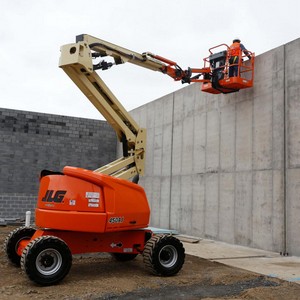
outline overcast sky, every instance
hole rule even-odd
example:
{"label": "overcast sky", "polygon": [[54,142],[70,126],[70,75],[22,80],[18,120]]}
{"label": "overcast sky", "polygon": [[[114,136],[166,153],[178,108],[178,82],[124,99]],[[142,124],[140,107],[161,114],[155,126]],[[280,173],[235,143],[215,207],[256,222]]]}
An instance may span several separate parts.
{"label": "overcast sky", "polygon": [[[0,88],[0,107],[97,119],[101,118],[100,114],[69,78],[58,66],[61,45],[75,42],[76,35],[86,33],[140,53],[150,51],[175,61],[184,69],[188,67],[201,67],[210,47],[223,43],[231,44],[233,37],[239,37],[247,48],[258,55],[300,37],[300,22],[299,17],[300,1],[296,0],[258,0],[247,1],[239,0],[204,0],[110,0],[106,1],[100,0],[0,0],[0,55],[1,59]],[[168,76],[126,63],[98,73],[128,111],[183,87],[180,82],[175,82]]]}

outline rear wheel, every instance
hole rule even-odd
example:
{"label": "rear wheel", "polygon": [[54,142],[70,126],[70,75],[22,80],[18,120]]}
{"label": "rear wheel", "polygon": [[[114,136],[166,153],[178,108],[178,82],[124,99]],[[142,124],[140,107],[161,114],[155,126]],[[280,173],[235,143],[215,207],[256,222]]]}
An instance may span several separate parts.
{"label": "rear wheel", "polygon": [[167,276],[171,276],[177,274],[181,269],[183,265],[185,258],[185,251],[182,244],[178,239],[173,236],[169,235],[155,235],[147,242],[143,254],[144,262],[148,270],[154,274],[158,275]]}
{"label": "rear wheel", "polygon": [[28,227],[19,227],[10,233],[6,238],[3,247],[9,261],[16,266],[20,266],[20,262],[21,258],[18,254],[17,251],[20,241],[26,239],[30,240],[34,234],[36,230],[34,228]]}
{"label": "rear wheel", "polygon": [[43,285],[52,285],[57,283],[61,281],[68,273],[71,267],[72,263],[72,255],[68,247],[64,241],[56,237],[52,236],[42,236],[31,241],[24,250],[22,254],[21,261],[21,267],[26,273],[30,280],[38,284]]}

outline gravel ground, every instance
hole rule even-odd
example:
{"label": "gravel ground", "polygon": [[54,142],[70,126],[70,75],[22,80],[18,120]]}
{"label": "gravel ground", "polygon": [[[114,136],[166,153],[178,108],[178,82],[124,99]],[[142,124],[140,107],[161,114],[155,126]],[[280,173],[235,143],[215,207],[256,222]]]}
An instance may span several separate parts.
{"label": "gravel ground", "polygon": [[[168,277],[160,277],[149,274],[143,264],[142,256],[138,256],[135,260],[127,262],[117,262],[109,254],[76,255],[70,273],[59,285],[47,287],[41,287],[31,282],[22,271],[9,263],[3,251],[0,251],[0,278],[1,282],[0,289],[0,299],[58,299],[62,300],[89,299],[207,299],[287,299],[300,299],[300,285],[272,278],[196,257],[187,255],[183,268],[176,276]],[[3,244],[5,236],[16,227],[6,226],[8,227],[0,227],[0,243]]]}

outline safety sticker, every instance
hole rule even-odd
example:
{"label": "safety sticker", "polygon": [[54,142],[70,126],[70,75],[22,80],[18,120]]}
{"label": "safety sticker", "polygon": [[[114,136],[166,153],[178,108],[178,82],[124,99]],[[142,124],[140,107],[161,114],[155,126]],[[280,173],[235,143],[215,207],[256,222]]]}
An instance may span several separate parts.
{"label": "safety sticker", "polygon": [[71,206],[75,206],[76,204],[76,200],[74,199],[70,199],[69,202],[70,207]]}
{"label": "safety sticker", "polygon": [[98,198],[99,200],[100,197],[100,193],[98,192],[86,192],[86,198]]}
{"label": "safety sticker", "polygon": [[96,208],[100,206],[100,193],[98,192],[86,192],[86,197],[88,201],[88,207],[92,207]]}
{"label": "safety sticker", "polygon": [[121,248],[123,246],[122,242],[114,243],[113,241],[110,245],[111,248],[116,248],[114,247]]}
{"label": "safety sticker", "polygon": [[101,201],[98,199],[92,198],[87,200],[89,201],[87,202],[92,203],[98,203]]}
{"label": "safety sticker", "polygon": [[133,252],[133,248],[123,248],[123,252],[125,253],[129,253]]}

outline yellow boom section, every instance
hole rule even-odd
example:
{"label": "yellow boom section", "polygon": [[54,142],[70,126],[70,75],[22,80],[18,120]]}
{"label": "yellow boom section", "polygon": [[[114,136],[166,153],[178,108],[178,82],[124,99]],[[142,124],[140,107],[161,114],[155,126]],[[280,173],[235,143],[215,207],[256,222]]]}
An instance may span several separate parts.
{"label": "yellow boom section", "polygon": [[[61,55],[59,65],[67,74],[109,123],[117,133],[118,138],[123,144],[123,157],[107,165],[95,170],[95,172],[99,172],[121,178],[128,179],[137,174],[143,175],[144,171],[145,152],[146,140],[146,130],[142,128],[141,129],[94,70],[92,60],[92,51],[88,43],[95,44],[94,38],[87,36],[92,41],[78,41],[77,43],[65,45],[61,47]],[[94,45],[93,50],[101,52],[100,54],[104,54],[100,48]],[[114,52],[107,54],[117,58]]]}

